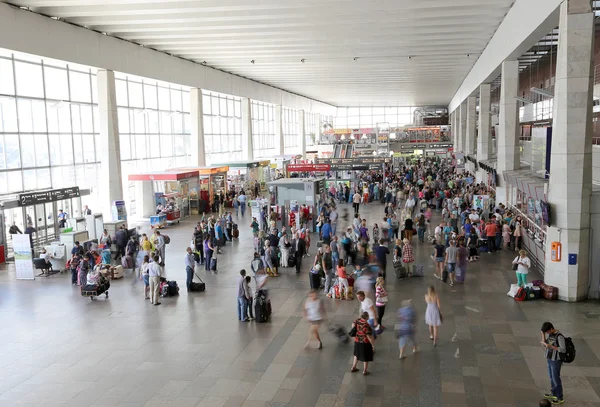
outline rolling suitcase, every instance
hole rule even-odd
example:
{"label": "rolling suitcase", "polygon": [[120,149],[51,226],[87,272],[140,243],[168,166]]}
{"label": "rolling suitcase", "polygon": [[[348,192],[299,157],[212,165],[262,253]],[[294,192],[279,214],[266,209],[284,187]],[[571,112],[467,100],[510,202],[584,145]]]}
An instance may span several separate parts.
{"label": "rolling suitcase", "polygon": [[271,308],[271,304],[270,299],[267,298],[267,293],[263,290],[258,290],[255,301],[255,318],[256,322],[262,323],[267,322],[270,317],[272,309]]}
{"label": "rolling suitcase", "polygon": [[404,279],[408,277],[408,275],[406,267],[402,266],[398,266],[400,267],[395,267],[394,269],[397,279]]}
{"label": "rolling suitcase", "polygon": [[235,239],[239,238],[239,231],[236,227],[235,229],[233,229],[232,233],[232,237]]}
{"label": "rolling suitcase", "polygon": [[215,256],[211,258],[210,267],[210,271],[218,272],[217,271],[217,260],[216,256]]}
{"label": "rolling suitcase", "polygon": [[415,277],[424,277],[424,267],[422,264],[418,264],[413,266],[413,272],[412,276]]}
{"label": "rolling suitcase", "polygon": [[448,269],[444,269],[442,275],[442,282],[446,283],[448,279],[449,274],[447,270]]}
{"label": "rolling suitcase", "polygon": [[199,277],[197,273],[194,273],[195,275],[200,281],[199,283],[193,282],[190,285],[190,291],[199,292],[204,292],[205,290],[205,284],[201,278]]}

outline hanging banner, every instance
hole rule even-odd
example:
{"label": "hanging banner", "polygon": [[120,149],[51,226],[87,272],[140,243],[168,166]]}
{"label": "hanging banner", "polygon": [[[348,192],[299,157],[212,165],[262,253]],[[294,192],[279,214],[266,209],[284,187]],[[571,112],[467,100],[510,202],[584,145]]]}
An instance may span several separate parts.
{"label": "hanging banner", "polygon": [[12,239],[14,248],[14,252],[16,275],[17,280],[31,280],[35,279],[33,264],[33,260],[29,234],[12,234]]}
{"label": "hanging banner", "polygon": [[476,195],[473,197],[473,201],[472,208],[475,209],[483,209],[489,206],[488,203],[489,199],[489,195]]}

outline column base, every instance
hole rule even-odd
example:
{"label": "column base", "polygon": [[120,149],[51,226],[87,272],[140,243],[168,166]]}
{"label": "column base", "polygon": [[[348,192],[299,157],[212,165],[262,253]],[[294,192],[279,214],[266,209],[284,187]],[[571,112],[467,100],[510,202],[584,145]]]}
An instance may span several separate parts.
{"label": "column base", "polygon": [[[576,302],[588,298],[589,278],[589,249],[590,229],[561,229],[554,227],[549,227],[547,231],[546,253],[545,264],[545,272],[544,279],[545,283],[558,288],[559,299],[568,302]],[[560,261],[552,261],[552,242],[558,242],[562,245]],[[576,260],[575,264],[569,264],[569,254],[576,255]]]}

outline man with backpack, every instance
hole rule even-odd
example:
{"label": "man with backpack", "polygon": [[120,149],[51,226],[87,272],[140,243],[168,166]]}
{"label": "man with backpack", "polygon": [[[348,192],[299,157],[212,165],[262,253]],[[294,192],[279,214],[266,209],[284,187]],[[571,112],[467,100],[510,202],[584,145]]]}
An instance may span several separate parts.
{"label": "man with backpack", "polygon": [[575,357],[575,349],[571,338],[567,338],[555,328],[551,322],[543,322],[541,329],[541,343],[545,350],[545,356],[547,360],[548,370],[551,386],[551,392],[544,395],[552,404],[564,404],[562,383],[560,373],[563,362],[568,363],[572,362]]}

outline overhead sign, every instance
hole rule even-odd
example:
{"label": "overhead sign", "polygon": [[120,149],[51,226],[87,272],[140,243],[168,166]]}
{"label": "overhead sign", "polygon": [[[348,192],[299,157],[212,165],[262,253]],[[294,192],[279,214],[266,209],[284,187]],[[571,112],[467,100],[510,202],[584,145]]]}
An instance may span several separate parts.
{"label": "overhead sign", "polygon": [[318,164],[342,165],[365,165],[376,164],[391,163],[391,157],[356,157],[354,158],[315,158]]}
{"label": "overhead sign", "polygon": [[287,166],[287,170],[290,172],[300,172],[321,171],[329,171],[332,167],[328,164],[291,164]]}
{"label": "overhead sign", "polygon": [[79,187],[69,187],[71,188],[66,188],[51,190],[40,192],[36,192],[20,194],[18,200],[20,206],[26,206],[58,201],[72,198],[79,197],[80,195]]}

